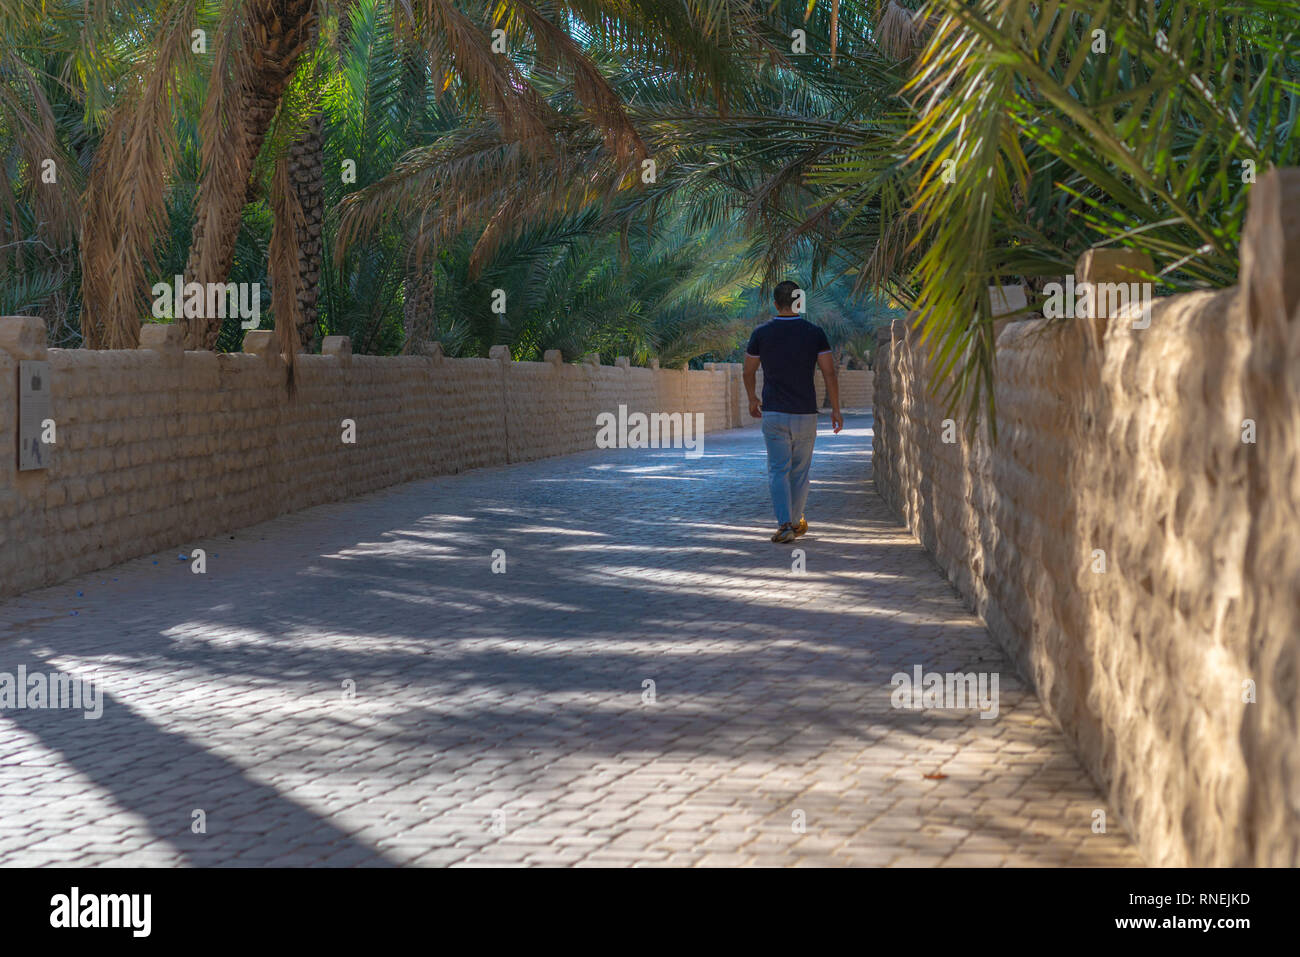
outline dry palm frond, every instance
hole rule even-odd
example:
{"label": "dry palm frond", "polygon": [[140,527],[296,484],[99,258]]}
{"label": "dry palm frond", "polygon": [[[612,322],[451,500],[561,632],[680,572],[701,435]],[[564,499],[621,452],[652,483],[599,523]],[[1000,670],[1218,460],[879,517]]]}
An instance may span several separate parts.
{"label": "dry palm frond", "polygon": [[[245,6],[243,0],[234,0],[226,8],[218,30],[208,91],[199,120],[200,183],[195,203],[195,223],[205,222],[214,204],[229,205],[238,201],[237,211],[244,206],[244,193],[251,167],[248,145],[249,129],[242,114],[242,94],[255,80],[247,57],[242,49],[241,38]],[[200,282],[225,280],[215,269],[222,241],[220,229],[196,229],[190,253],[191,276]],[[229,218],[217,215],[215,222],[225,222]]]}
{"label": "dry palm frond", "polygon": [[[546,144],[546,123],[553,111],[537,91],[519,71],[510,58],[493,52],[487,35],[449,0],[422,0],[419,11],[424,23],[419,24],[437,78],[443,61],[449,61],[466,85],[480,96],[506,137],[538,147]],[[439,84],[444,88],[451,83],[448,77]]]}
{"label": "dry palm frond", "polygon": [[[317,0],[246,0],[227,11],[218,45],[211,92],[205,103],[200,125],[202,141],[202,180],[196,200],[192,242],[186,278],[202,282],[224,281],[230,270],[242,211],[248,200],[248,186],[252,168],[301,55],[317,39]],[[221,326],[212,317],[194,322],[186,337],[192,348],[214,348]]]}
{"label": "dry palm frond", "polygon": [[301,233],[305,225],[305,216],[300,202],[289,176],[287,154],[282,152],[277,159],[270,197],[273,216],[273,228],[268,254],[268,272],[272,286],[272,306],[277,341],[286,365],[286,389],[291,396],[296,392],[296,356],[301,346],[299,329],[302,319],[300,307],[301,294],[296,237]]}
{"label": "dry palm frond", "polygon": [[[839,37],[839,14],[841,0],[831,0],[831,5],[829,29],[830,43],[830,62],[833,67],[836,61]],[[816,0],[809,0],[804,16],[805,22],[810,18],[816,5]],[[773,9],[777,6],[775,2],[771,5]]]}
{"label": "dry palm frond", "polygon": [[835,65],[837,51],[839,34],[838,23],[840,0],[832,0],[830,20],[830,40],[831,64]]}
{"label": "dry palm frond", "polygon": [[82,224],[83,293],[82,330],[85,344],[92,348],[134,348],[138,343],[140,318],[150,287],[154,240],[163,227],[166,215],[165,188],[179,153],[172,111],[182,76],[192,64],[190,45],[198,0],[180,0],[161,9],[158,19],[163,31],[137,70],[138,85],[130,86],[113,112],[92,166]]}
{"label": "dry palm frond", "polygon": [[893,0],[889,0],[876,28],[877,44],[883,53],[894,59],[903,60],[912,57],[920,47],[920,32],[914,13]]}
{"label": "dry palm frond", "polygon": [[[82,178],[78,164],[68,153],[60,140],[54,112],[33,68],[17,54],[16,50],[0,48],[0,73],[5,79],[0,85],[0,118],[13,130],[22,160],[29,173],[25,191],[36,215],[38,236],[56,245],[63,245],[75,237]],[[43,179],[47,161],[52,161],[55,180],[52,184]],[[18,221],[15,216],[8,241],[19,241]]]}
{"label": "dry palm frond", "polygon": [[521,13],[522,19],[530,27],[543,57],[555,56],[572,70],[574,94],[586,107],[589,119],[605,132],[607,146],[621,161],[634,157],[642,160],[647,155],[645,145],[629,117],[622,100],[596,65],[566,29],[550,21],[528,2],[513,0],[512,6]]}
{"label": "dry palm frond", "polygon": [[500,132],[489,126],[475,128],[430,147],[410,151],[390,175],[343,200],[335,250],[339,262],[349,246],[390,219],[414,219],[413,244],[418,261],[428,250],[473,224],[482,230],[471,255],[470,268],[473,275],[496,253],[500,245],[546,214],[561,215],[607,201],[637,168],[634,160],[623,162],[602,148],[600,134],[588,124],[572,119],[554,129],[544,149],[502,140]]}
{"label": "dry palm frond", "polygon": [[902,210],[890,218],[873,249],[855,287],[855,293],[869,289],[878,293],[886,290],[891,282],[902,272],[907,252],[912,242],[916,223],[915,217]]}

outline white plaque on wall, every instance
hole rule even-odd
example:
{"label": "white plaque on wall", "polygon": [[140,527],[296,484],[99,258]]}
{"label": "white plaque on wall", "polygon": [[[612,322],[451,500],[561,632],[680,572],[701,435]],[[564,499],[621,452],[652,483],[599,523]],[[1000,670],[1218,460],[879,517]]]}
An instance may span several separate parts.
{"label": "white plaque on wall", "polygon": [[21,360],[19,364],[19,471],[48,468],[54,446],[43,441],[47,431],[46,423],[51,419],[50,378],[50,366],[47,361],[33,360]]}

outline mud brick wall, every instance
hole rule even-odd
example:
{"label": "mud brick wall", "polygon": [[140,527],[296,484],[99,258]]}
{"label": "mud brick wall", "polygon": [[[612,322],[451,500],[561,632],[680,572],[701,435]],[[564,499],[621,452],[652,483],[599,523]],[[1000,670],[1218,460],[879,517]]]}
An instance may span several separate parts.
{"label": "mud brick wall", "polygon": [[[44,563],[43,541],[38,533],[43,530],[44,491],[42,482],[30,479],[31,473],[17,472],[16,450],[18,446],[18,359],[27,357],[19,355],[17,330],[0,330],[0,334],[11,333],[8,350],[0,347],[0,417],[0,447],[8,451],[0,461],[0,583],[9,593],[35,587],[43,581]],[[31,515],[41,514],[41,528],[33,529]]]}
{"label": "mud brick wall", "polygon": [[[873,408],[874,372],[865,370],[848,370],[840,369],[837,374],[839,383],[841,408],[845,410],[861,410]],[[816,370],[815,375],[818,400],[823,401],[826,394],[820,370]]]}
{"label": "mud brick wall", "polygon": [[[296,356],[294,398],[286,397],[284,366],[269,332],[249,332],[243,354],[182,352],[178,329],[160,324],[143,327],[141,349],[119,351],[47,350],[40,320],[0,317],[0,509],[0,596],[11,595],[159,550],[186,547],[197,540],[304,508],[420,478],[594,449],[600,412],[702,413],[706,433],[749,423],[734,399],[740,380],[740,366],[721,364],[703,372],[564,362],[513,362],[497,347],[492,358],[352,356],[346,340],[327,340],[326,354]],[[17,368],[19,359],[45,359],[51,366],[51,410],[58,434],[48,470],[17,471]],[[343,443],[344,419],[355,425],[356,444]]]}
{"label": "mud brick wall", "polygon": [[[927,359],[903,320],[882,336],[876,365],[874,467],[876,487],[935,558],[1037,691],[1154,865],[1300,865],[1300,407],[1300,170],[1268,173],[1253,187],[1238,287],[1156,301],[1147,329],[1134,329],[1128,317],[1007,323],[997,339],[997,443],[990,441],[986,422],[972,440],[943,442],[943,405],[929,394]],[[1256,442],[1244,441],[1247,418],[1256,424]]]}
{"label": "mud brick wall", "polygon": [[[873,408],[874,382],[874,372],[866,370],[849,370],[841,369],[836,372],[840,389],[840,401],[842,410],[864,411]],[[748,416],[747,396],[743,384],[741,364],[718,364],[717,369],[727,368],[736,377],[734,402],[743,421],[738,424],[747,425],[757,422]],[[815,393],[820,404],[827,410],[825,383],[819,368],[814,373]],[[761,368],[756,372],[756,393],[762,398],[763,374]]]}

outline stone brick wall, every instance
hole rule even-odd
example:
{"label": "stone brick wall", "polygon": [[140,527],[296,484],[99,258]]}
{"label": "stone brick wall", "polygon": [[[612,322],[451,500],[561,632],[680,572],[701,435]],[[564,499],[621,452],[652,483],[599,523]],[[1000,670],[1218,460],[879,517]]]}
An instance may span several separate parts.
{"label": "stone brick wall", "polygon": [[[943,442],[943,405],[928,393],[926,359],[902,320],[883,336],[876,366],[874,469],[877,490],[898,511],[1026,676],[1121,815],[1150,864],[1191,865],[1300,865],[1300,497],[1300,170],[1265,175],[1253,188],[1238,287],[1156,301],[1147,329],[1135,329],[1130,317],[1008,323],[997,339],[998,442],[991,442],[985,425],[969,442],[960,426],[956,443]],[[1256,423],[1256,442],[1243,441],[1247,418]]]}
{"label": "stone brick wall", "polygon": [[[498,346],[487,359],[449,359],[435,349],[426,357],[353,357],[346,340],[327,340],[325,354],[297,356],[295,399],[286,399],[284,369],[269,331],[249,332],[243,354],[182,352],[177,328],[153,324],[142,329],[141,349],[127,351],[47,350],[39,320],[0,318],[0,460],[0,597],[47,585],[128,559],[266,520],[281,514],[414,479],[593,449],[597,414],[626,405],[629,412],[702,413],[706,433],[750,424],[738,364],[720,364],[696,371],[561,362],[555,353],[545,362],[511,362]],[[58,438],[48,470],[17,471],[17,364],[20,359],[47,359],[51,366],[51,400]],[[355,422],[355,445],[342,442],[344,419]]]}

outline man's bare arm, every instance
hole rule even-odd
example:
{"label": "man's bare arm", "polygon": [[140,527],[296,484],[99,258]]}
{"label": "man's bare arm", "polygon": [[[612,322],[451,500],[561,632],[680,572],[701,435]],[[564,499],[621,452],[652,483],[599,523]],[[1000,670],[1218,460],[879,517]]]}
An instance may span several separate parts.
{"label": "man's bare arm", "polygon": [[843,418],[840,407],[838,380],[833,355],[830,351],[818,355],[818,365],[822,372],[831,406],[831,416],[834,433],[838,433],[843,426]]}
{"label": "man's bare arm", "polygon": [[761,418],[761,405],[756,394],[756,374],[760,364],[760,358],[746,354],[743,369],[743,381],[748,395],[750,415],[754,418]]}

